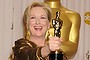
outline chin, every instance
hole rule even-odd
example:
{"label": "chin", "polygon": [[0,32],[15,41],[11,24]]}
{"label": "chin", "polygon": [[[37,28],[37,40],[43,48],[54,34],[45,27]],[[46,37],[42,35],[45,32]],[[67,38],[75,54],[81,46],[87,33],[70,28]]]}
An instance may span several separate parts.
{"label": "chin", "polygon": [[46,36],[44,34],[40,33],[35,33],[35,36],[40,37]]}

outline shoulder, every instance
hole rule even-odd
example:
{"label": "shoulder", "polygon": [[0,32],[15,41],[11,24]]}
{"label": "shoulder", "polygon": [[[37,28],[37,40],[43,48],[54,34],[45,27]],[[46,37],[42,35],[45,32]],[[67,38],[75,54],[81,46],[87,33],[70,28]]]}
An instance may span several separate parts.
{"label": "shoulder", "polygon": [[64,12],[68,15],[66,16],[70,15],[72,17],[80,17],[80,14],[77,12],[69,10],[70,11],[66,11]]}
{"label": "shoulder", "polygon": [[24,38],[19,38],[21,39],[17,39],[15,42],[15,45],[22,44],[30,41]]}
{"label": "shoulder", "polygon": [[65,11],[65,13],[67,17],[71,22],[75,23],[76,22],[80,23],[81,19],[81,17],[79,13],[74,11],[68,10],[69,11]]}
{"label": "shoulder", "polygon": [[72,17],[80,17],[80,14],[78,12],[74,11],[62,6],[61,11],[68,16],[70,15]]}
{"label": "shoulder", "polygon": [[29,40],[24,38],[19,38],[21,39],[17,39],[15,42],[15,46],[22,46],[35,47],[36,45],[34,43]]}
{"label": "shoulder", "polygon": [[21,39],[18,39],[14,42],[21,42],[30,41],[24,38],[19,38]]}

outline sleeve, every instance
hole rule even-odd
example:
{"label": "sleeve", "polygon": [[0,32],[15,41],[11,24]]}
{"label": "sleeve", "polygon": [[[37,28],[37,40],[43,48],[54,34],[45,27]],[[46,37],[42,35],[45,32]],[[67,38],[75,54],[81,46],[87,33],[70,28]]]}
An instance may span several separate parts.
{"label": "sleeve", "polygon": [[23,39],[20,39],[16,41],[15,42],[15,46],[13,48],[14,56],[14,60],[44,60],[44,58],[42,58],[41,52],[41,48],[43,47],[36,47],[36,45],[28,40],[21,38]]}

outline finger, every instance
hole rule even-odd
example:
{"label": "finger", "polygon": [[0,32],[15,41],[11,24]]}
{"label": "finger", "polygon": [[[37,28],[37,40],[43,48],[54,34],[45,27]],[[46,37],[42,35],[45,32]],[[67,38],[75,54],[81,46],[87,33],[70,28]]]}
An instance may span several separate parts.
{"label": "finger", "polygon": [[63,38],[60,38],[61,44],[63,42]]}

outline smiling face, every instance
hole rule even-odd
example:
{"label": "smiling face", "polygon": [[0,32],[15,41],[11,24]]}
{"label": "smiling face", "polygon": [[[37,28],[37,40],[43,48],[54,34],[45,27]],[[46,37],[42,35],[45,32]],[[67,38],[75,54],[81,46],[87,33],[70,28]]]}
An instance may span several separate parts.
{"label": "smiling face", "polygon": [[30,35],[32,35],[38,37],[45,37],[46,32],[48,29],[50,25],[49,22],[47,14],[43,8],[41,7],[33,7],[30,12],[30,16],[29,25]]}

